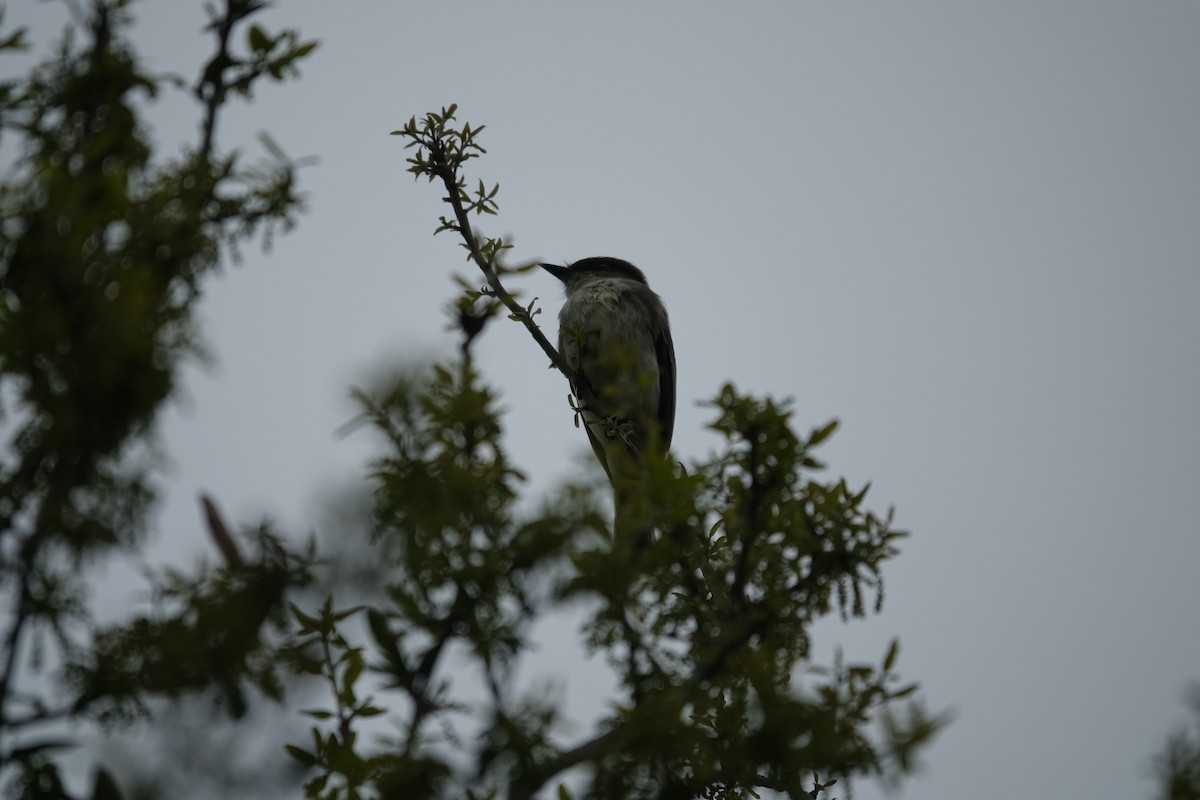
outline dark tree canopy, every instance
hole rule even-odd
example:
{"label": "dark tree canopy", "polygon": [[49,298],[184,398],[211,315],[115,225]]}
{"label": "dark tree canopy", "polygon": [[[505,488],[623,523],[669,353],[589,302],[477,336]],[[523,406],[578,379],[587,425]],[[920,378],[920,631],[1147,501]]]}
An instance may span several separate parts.
{"label": "dark tree canopy", "polygon": [[[106,559],[131,557],[145,538],[157,465],[152,423],[176,389],[182,363],[203,351],[191,314],[205,282],[237,243],[293,223],[300,208],[292,164],[275,151],[261,164],[251,165],[216,146],[216,126],[231,97],[247,94],[265,78],[290,76],[314,44],[299,42],[293,32],[270,35],[250,22],[262,3],[232,0],[210,10],[214,52],[189,90],[196,100],[197,141],[173,159],[158,158],[144,119],[146,101],[161,92],[180,90],[164,78],[143,72],[128,39],[130,4],[113,0],[80,10],[57,52],[21,78],[0,84],[0,132],[19,155],[5,166],[0,191],[0,379],[5,445],[0,466],[0,648],[0,785],[5,796],[60,797],[63,790],[55,759],[63,743],[61,721],[115,721],[139,715],[153,699],[215,689],[235,715],[244,708],[246,685],[277,692],[273,665],[261,658],[260,632],[271,617],[281,623],[280,597],[304,578],[305,567],[268,533],[258,538],[256,558],[232,560],[223,569],[162,576],[158,613],[101,626],[90,616],[88,572]],[[3,33],[4,51],[24,48],[24,32]],[[101,772],[95,794],[112,781]],[[234,46],[235,33],[248,39],[247,48]]]}

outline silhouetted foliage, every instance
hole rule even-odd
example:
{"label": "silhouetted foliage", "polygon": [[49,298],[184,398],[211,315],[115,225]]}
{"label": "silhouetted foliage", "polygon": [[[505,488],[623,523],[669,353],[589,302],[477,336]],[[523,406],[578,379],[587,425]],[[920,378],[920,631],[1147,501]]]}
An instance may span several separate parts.
{"label": "silhouetted foliage", "polygon": [[1154,776],[1158,785],[1157,797],[1161,800],[1200,800],[1200,683],[1191,685],[1187,694],[1188,711],[1192,714],[1191,727],[1181,727],[1169,736],[1163,748],[1154,758]]}
{"label": "silhouetted foliage", "polygon": [[[66,797],[55,757],[66,742],[58,721],[117,721],[143,714],[154,699],[214,689],[234,717],[244,712],[246,687],[277,695],[279,679],[263,638],[264,629],[280,626],[286,592],[306,580],[307,564],[267,530],[256,533],[256,557],[241,560],[214,507],[209,531],[229,541],[226,565],[155,576],[155,613],[100,625],[90,615],[88,570],[107,558],[133,556],[144,538],[156,464],[152,424],[176,388],[181,364],[203,351],[191,315],[204,284],[229,250],[250,237],[292,224],[301,204],[294,185],[294,167],[273,147],[270,161],[251,167],[217,147],[213,131],[231,93],[247,93],[262,77],[283,77],[312,47],[288,32],[274,38],[248,22],[264,4],[250,0],[230,0],[209,10],[215,52],[191,90],[197,100],[198,142],[173,160],[158,160],[143,118],[145,101],[174,84],[142,70],[125,34],[131,22],[128,1],[98,0],[87,11],[70,4],[76,18],[55,56],[0,88],[0,130],[19,151],[0,182],[0,394],[6,403],[4,456],[0,464],[0,589],[5,595],[0,632],[0,794],[29,797]],[[92,797],[119,796],[109,775],[98,772]],[[2,38],[6,51],[25,47],[23,31]],[[231,35],[248,30],[248,54],[236,52]]]}

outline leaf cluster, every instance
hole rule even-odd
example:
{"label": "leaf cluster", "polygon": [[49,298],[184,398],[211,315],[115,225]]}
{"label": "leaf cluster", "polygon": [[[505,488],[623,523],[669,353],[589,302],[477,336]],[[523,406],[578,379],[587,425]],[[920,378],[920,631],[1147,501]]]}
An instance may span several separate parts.
{"label": "leaf cluster", "polygon": [[[533,797],[572,768],[584,768],[592,797],[748,797],[766,787],[799,798],[826,790],[802,788],[814,770],[828,776],[901,775],[942,724],[911,701],[916,684],[901,682],[895,671],[899,643],[893,642],[877,665],[835,665],[825,670],[810,662],[809,631],[814,620],[836,609],[847,617],[863,616],[882,599],[881,569],[904,534],[864,507],[866,490],[850,491],[844,481],[818,482],[816,450],[835,430],[831,423],[802,438],[792,431],[789,411],[774,401],[749,398],[727,385],[715,400],[713,428],[727,440],[722,454],[685,470],[665,462],[646,483],[646,504],[658,534],[648,543],[612,540],[585,487],[570,487],[531,517],[515,513],[521,476],[505,459],[494,395],[465,360],[358,395],[363,419],[386,450],[374,463],[376,555],[392,568],[380,601],[364,607],[370,645],[343,643],[342,650],[356,658],[365,646],[380,689],[399,701],[371,700],[371,707],[390,707],[400,714],[399,739],[364,740],[334,704],[327,728],[314,727],[314,746],[291,751],[301,763],[318,769],[309,797]],[[589,609],[579,641],[608,656],[620,682],[611,710],[584,738],[565,744],[559,707],[544,694],[518,690],[511,677],[521,655],[530,653],[535,622],[569,607]],[[463,676],[476,676],[485,698],[468,700]],[[349,762],[321,757],[348,747],[356,756]]]}
{"label": "leaf cluster", "polygon": [[1156,796],[1162,800],[1195,800],[1200,797],[1200,683],[1194,683],[1187,689],[1186,704],[1192,717],[1190,727],[1180,727],[1168,736],[1162,748],[1153,758],[1152,767],[1157,786]]}
{"label": "leaf cluster", "polygon": [[468,258],[479,257],[494,268],[498,254],[512,246],[502,240],[490,238],[476,239],[468,221],[470,215],[495,215],[498,209],[497,198],[499,183],[487,187],[481,179],[472,190],[468,190],[463,171],[464,164],[488,152],[479,143],[477,138],[486,126],[471,127],[468,121],[460,129],[455,127],[457,104],[451,104],[440,111],[427,113],[419,123],[415,116],[392,134],[407,139],[405,148],[416,151],[406,159],[409,171],[417,179],[425,177],[428,182],[441,181],[448,193],[446,200],[454,210],[453,216],[441,216],[435,234],[450,231],[459,234],[464,239],[462,246],[468,250]]}
{"label": "leaf cluster", "polygon": [[[279,693],[262,634],[279,615],[283,595],[307,579],[302,557],[290,554],[266,531],[251,535],[261,551],[257,561],[149,578],[157,599],[155,612],[100,626],[90,616],[88,568],[109,557],[135,558],[155,496],[154,472],[159,463],[153,427],[159,412],[176,391],[182,364],[205,353],[193,320],[195,304],[226,253],[236,256],[238,243],[292,224],[303,205],[295,184],[296,165],[268,140],[268,160],[247,166],[238,153],[218,151],[214,133],[230,93],[248,95],[261,78],[285,78],[313,48],[290,31],[272,35],[252,25],[247,32],[248,55],[235,54],[230,35],[247,27],[264,3],[230,0],[209,8],[216,49],[194,87],[200,138],[170,160],[158,157],[146,121],[147,102],[180,81],[145,71],[127,35],[132,19],[129,0],[96,0],[77,14],[56,52],[21,77],[0,85],[0,131],[18,155],[0,175],[0,398],[13,409],[4,419],[5,448],[0,463],[0,694],[0,793],[19,786],[28,796],[57,792],[54,722],[77,719],[120,720],[141,714],[150,699],[214,689],[236,716],[242,711],[247,682],[270,695]],[[0,58],[24,45],[24,30],[0,37]]]}
{"label": "leaf cluster", "polygon": [[[469,360],[433,369],[429,376],[401,376],[375,390],[354,392],[363,413],[356,424],[373,430],[387,449],[372,465],[375,554],[396,577],[381,588],[381,604],[336,611],[328,604],[315,617],[302,617],[297,650],[315,645],[314,630],[336,655],[317,660],[333,691],[334,706],[321,714],[331,722],[327,730],[314,729],[311,747],[291,746],[288,751],[302,764],[320,769],[307,788],[309,797],[432,796],[457,779],[446,745],[456,737],[449,731],[467,709],[454,695],[448,664],[455,645],[482,667],[491,710],[513,726],[530,712],[509,707],[511,669],[517,657],[530,646],[529,627],[552,600],[550,574],[565,569],[572,539],[601,532],[604,521],[583,497],[559,511],[548,509],[528,519],[519,518],[514,508],[523,476],[509,462],[503,449],[495,393],[482,385]],[[361,610],[368,626],[375,671],[385,689],[399,694],[400,736],[386,748],[355,748],[359,738],[353,723],[362,715],[347,705],[362,672],[355,667],[339,673],[341,658],[357,664],[364,646],[350,644],[337,624]]]}

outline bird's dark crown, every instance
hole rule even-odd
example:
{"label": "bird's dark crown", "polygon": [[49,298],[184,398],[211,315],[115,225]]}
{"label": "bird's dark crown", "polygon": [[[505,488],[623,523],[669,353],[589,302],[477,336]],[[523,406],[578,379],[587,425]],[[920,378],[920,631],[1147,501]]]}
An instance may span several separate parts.
{"label": "bird's dark crown", "polygon": [[623,277],[647,285],[647,281],[642,271],[631,263],[620,259],[609,257],[590,257],[573,262],[565,267],[546,264],[540,265],[546,268],[562,280],[566,281],[587,275],[598,276],[613,275]]}

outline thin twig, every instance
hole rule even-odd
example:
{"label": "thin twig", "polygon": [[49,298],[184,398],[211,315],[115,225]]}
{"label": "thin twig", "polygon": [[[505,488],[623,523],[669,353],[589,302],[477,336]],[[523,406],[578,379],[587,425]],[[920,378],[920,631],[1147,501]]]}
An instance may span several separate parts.
{"label": "thin twig", "polygon": [[202,139],[198,155],[205,163],[210,162],[215,141],[215,131],[219,110],[224,101],[228,86],[225,81],[224,72],[230,61],[229,52],[229,40],[234,26],[238,20],[233,7],[233,0],[228,0],[223,14],[218,18],[214,18],[209,28],[214,31],[217,41],[217,49],[205,68],[204,72],[194,91],[196,95],[204,104],[204,116],[201,127]]}
{"label": "thin twig", "polygon": [[13,620],[5,640],[5,662],[3,672],[0,676],[0,736],[9,724],[5,709],[9,692],[15,672],[20,640],[25,624],[29,617],[26,609],[29,597],[28,571],[22,577]]}
{"label": "thin twig", "polygon": [[[448,194],[442,199],[452,207],[456,223],[454,227],[463,239],[472,260],[480,269],[493,293],[526,328],[557,370],[565,376],[584,407],[602,421],[609,419],[609,415],[603,413],[603,406],[590,387],[548,339],[529,313],[503,285],[493,265],[484,255],[470,224],[468,212],[462,201],[459,175],[447,157],[445,147],[435,135],[422,142],[429,152],[429,168],[441,181]],[[623,443],[637,457],[641,457],[632,443],[622,436]]]}
{"label": "thin twig", "polygon": [[461,200],[459,177],[448,161],[444,147],[438,140],[432,139],[425,143],[429,150],[432,169],[446,189],[447,195],[444,199],[453,209],[458,231],[467,247],[473,262],[479,267],[493,292],[515,317],[523,323],[557,369],[574,383],[575,372],[544,334],[528,312],[505,288],[493,266],[483,254],[476,237],[471,228],[467,211]]}

